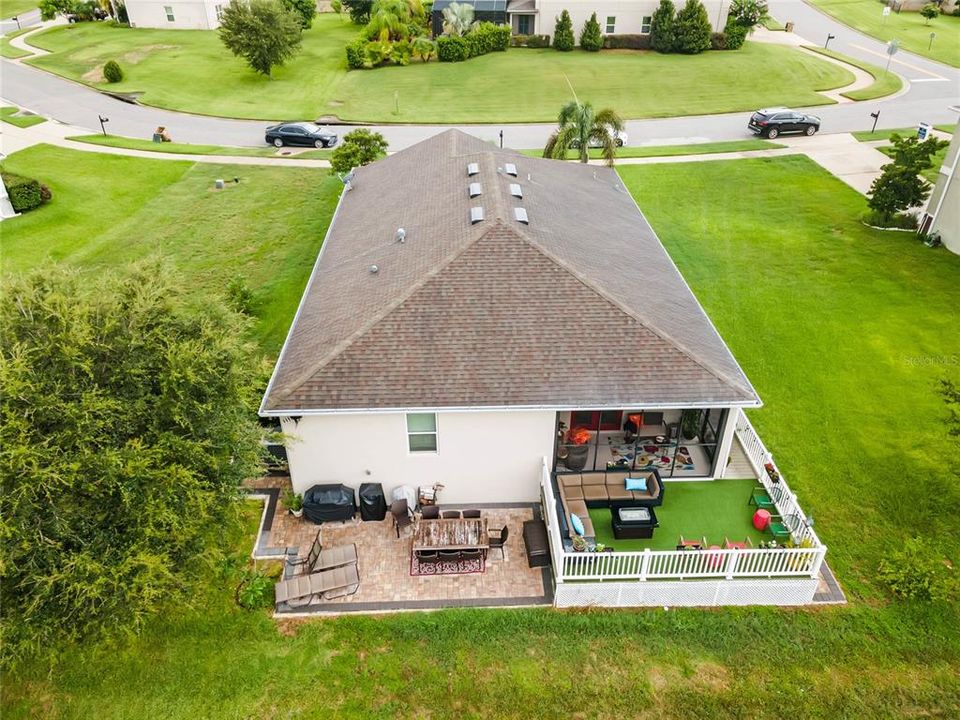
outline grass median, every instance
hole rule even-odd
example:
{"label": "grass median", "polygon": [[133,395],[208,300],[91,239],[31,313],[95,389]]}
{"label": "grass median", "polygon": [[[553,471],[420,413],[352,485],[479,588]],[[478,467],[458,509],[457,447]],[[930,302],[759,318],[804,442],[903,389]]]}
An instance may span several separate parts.
{"label": "grass median", "polygon": [[888,72],[877,66],[835,51],[814,46],[804,46],[809,50],[841,61],[859,68],[873,77],[874,81],[869,87],[841,93],[841,95],[855,101],[872,100],[899,92],[903,86],[902,81],[896,73]]}
{"label": "grass median", "polygon": [[251,157],[264,157],[280,159],[329,159],[334,150],[305,150],[285,148],[286,154],[282,154],[272,147],[257,148],[179,143],[174,142],[158,143],[149,140],[110,135],[93,135],[72,136],[65,138],[72,141],[96,145],[160,153],[212,156]]}
{"label": "grass median", "polygon": [[[738,141],[726,141],[710,143],[699,143],[683,145],[640,146],[633,147],[629,146],[618,148],[616,154],[617,159],[656,157],[669,157],[678,156],[779,149],[787,146],[780,144],[755,138]],[[535,149],[520,150],[523,154],[533,157],[542,157],[543,151]],[[603,159],[600,149],[589,149],[590,159]],[[567,159],[577,159],[580,155],[575,151],[568,151]]]}
{"label": "grass median", "polygon": [[22,128],[27,128],[47,121],[44,117],[23,111],[19,108],[14,106],[3,106],[0,110],[0,121]]}
{"label": "grass median", "polygon": [[554,122],[560,107],[571,99],[570,87],[597,107],[612,107],[628,118],[659,117],[753,110],[766,105],[809,106],[833,102],[818,92],[852,83],[852,75],[842,68],[793,48],[750,42],[737,52],[707,52],[693,56],[622,50],[596,53],[514,48],[461,63],[411,62],[410,66],[347,72],[343,47],[355,36],[358,28],[330,14],[321,14],[303,36],[303,50],[285,67],[276,69],[272,80],[256,75],[223,47],[215,33],[206,31],[162,30],[118,27],[109,23],[88,23],[50,28],[30,40],[52,54],[28,59],[29,64],[104,89],[102,66],[112,58],[124,69],[124,81],[108,86],[113,92],[143,92],[138,100],[148,105],[217,116],[260,119],[314,119],[333,115],[343,120],[385,123]]}

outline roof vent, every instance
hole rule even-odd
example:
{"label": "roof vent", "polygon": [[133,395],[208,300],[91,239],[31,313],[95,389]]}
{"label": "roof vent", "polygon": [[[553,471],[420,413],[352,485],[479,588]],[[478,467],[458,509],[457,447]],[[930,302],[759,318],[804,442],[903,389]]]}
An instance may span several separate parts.
{"label": "roof vent", "polygon": [[523,196],[522,189],[520,185],[515,183],[510,183],[510,189],[511,195],[518,198],[522,198]]}
{"label": "roof vent", "polygon": [[369,272],[372,274],[377,274],[379,271],[379,267],[375,264],[369,266]]}
{"label": "roof vent", "polygon": [[404,228],[401,227],[397,229],[395,237],[396,241],[400,243],[404,243],[406,236],[406,232]]}
{"label": "roof vent", "polygon": [[467,167],[467,172],[468,176],[472,176],[479,173],[479,167],[478,163],[469,163]]}
{"label": "roof vent", "polygon": [[507,174],[516,177],[518,174],[516,165],[512,163],[506,163],[504,167]]}
{"label": "roof vent", "polygon": [[514,213],[516,220],[524,224],[529,224],[529,221],[526,209],[521,207],[514,208]]}
{"label": "roof vent", "polygon": [[470,208],[470,216],[471,224],[475,224],[480,222],[484,220],[484,208],[479,206],[475,206]]}
{"label": "roof vent", "polygon": [[472,198],[476,197],[482,194],[482,189],[481,184],[477,182],[474,182],[469,184],[469,197]]}

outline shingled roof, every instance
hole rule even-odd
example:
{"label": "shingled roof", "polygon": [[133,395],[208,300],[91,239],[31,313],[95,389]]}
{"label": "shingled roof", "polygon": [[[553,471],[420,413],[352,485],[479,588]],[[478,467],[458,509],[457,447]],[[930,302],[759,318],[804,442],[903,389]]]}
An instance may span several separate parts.
{"label": "shingled roof", "polygon": [[[504,407],[551,408],[759,404],[758,397],[613,169],[525,157],[452,129],[357,171],[350,189],[342,196],[260,410],[267,414],[377,409]],[[470,208],[483,207],[485,219],[471,224]],[[470,199],[467,187],[476,182],[482,194]],[[515,208],[524,207],[529,222],[518,221]],[[519,185],[523,198],[514,196],[510,185]],[[404,242],[397,241],[397,228],[405,229]],[[467,176],[470,163],[477,163],[476,174]]]}

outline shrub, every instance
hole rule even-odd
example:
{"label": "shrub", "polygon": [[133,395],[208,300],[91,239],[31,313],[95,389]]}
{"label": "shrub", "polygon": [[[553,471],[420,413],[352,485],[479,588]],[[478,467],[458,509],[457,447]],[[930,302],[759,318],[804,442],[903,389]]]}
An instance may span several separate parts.
{"label": "shrub", "polygon": [[110,83],[117,83],[123,80],[123,71],[117,62],[113,60],[109,60],[103,67],[103,77]]}
{"label": "shrub", "polygon": [[381,134],[365,129],[358,129],[346,134],[342,144],[331,154],[331,166],[334,172],[341,173],[346,173],[353,169],[373,162],[386,154],[388,144]]}
{"label": "shrub", "polygon": [[268,607],[273,603],[273,592],[274,580],[261,570],[255,569],[247,569],[242,575],[236,591],[236,600],[238,605],[243,608],[253,610]]}
{"label": "shrub", "polygon": [[575,41],[573,31],[571,18],[567,10],[563,10],[561,14],[556,20],[555,29],[553,40],[553,46],[556,50],[563,51],[572,51],[575,45]]}
{"label": "shrub", "polygon": [[889,550],[889,555],[879,562],[878,576],[888,587],[894,595],[902,599],[929,601],[943,599],[950,595],[950,580],[947,569],[938,553],[920,538],[907,539],[901,548]]}
{"label": "shrub", "polygon": [[732,0],[728,14],[727,25],[736,24],[749,29],[758,24],[763,18],[767,16],[768,10],[767,3],[763,0]]}
{"label": "shrub", "polygon": [[345,47],[348,68],[353,69],[362,69],[370,67],[369,59],[366,50],[367,41],[361,34]]}
{"label": "shrub", "polygon": [[510,26],[496,24],[489,22],[481,22],[471,29],[465,37],[468,44],[470,58],[496,51],[505,51],[509,45],[510,37]]}
{"label": "shrub", "polygon": [[660,0],[660,4],[652,16],[651,27],[650,47],[661,53],[669,53],[673,51],[675,42],[674,22],[675,16],[675,7],[672,0]]}
{"label": "shrub", "polygon": [[940,9],[937,3],[931,2],[924,5],[919,11],[921,16],[925,18],[925,24],[929,25],[930,20],[935,19],[940,13]]}
{"label": "shrub", "polygon": [[[39,181],[4,172],[0,175],[7,190],[12,207],[17,212],[27,212],[40,206],[44,201],[43,192]],[[49,188],[45,191],[49,196]]]}
{"label": "shrub", "polygon": [[726,45],[725,49],[730,50],[739,50],[744,44],[750,29],[749,27],[739,23],[728,21],[727,25],[725,28],[724,33],[726,40]]}
{"label": "shrub", "polygon": [[863,219],[864,223],[873,227],[912,230],[918,228],[918,221],[916,215],[908,213],[901,213],[890,215],[889,216],[879,211],[871,210],[864,214]]}
{"label": "shrub", "polygon": [[551,39],[549,35],[516,35],[510,38],[510,44],[515,47],[544,48],[550,47]]}
{"label": "shrub", "polygon": [[715,32],[711,34],[711,50],[727,50],[728,48],[727,44],[728,40],[726,30],[721,32]]}
{"label": "shrub", "polygon": [[603,36],[603,47],[609,49],[631,49],[636,50],[649,49],[651,46],[651,36],[643,34],[615,34]]}
{"label": "shrub", "polygon": [[456,36],[441,36],[437,38],[437,55],[440,62],[459,62],[467,60],[470,56],[470,46],[468,42],[465,38]]}
{"label": "shrub", "polygon": [[603,46],[603,38],[599,24],[597,19],[595,11],[591,16],[589,20],[585,23],[580,36],[580,45],[583,50],[594,52],[599,51]]}
{"label": "shrub", "polygon": [[706,10],[700,0],[687,0],[685,5],[677,12],[674,28],[675,36],[674,51],[686,54],[697,54],[711,48],[711,26]]}

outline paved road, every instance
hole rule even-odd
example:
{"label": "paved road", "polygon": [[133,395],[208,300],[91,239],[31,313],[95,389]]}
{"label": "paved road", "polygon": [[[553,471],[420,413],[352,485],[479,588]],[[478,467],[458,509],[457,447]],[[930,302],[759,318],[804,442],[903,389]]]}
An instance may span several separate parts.
{"label": "paved road", "polygon": [[[133,105],[113,99],[82,85],[6,60],[2,61],[2,98],[39,113],[99,133],[99,114],[109,118],[108,133],[148,139],[157,125],[166,125],[177,142],[250,146],[261,145],[264,122],[203,117]],[[960,71],[905,52],[898,53],[891,67],[911,81],[908,91],[887,100],[815,108],[810,111],[822,117],[825,132],[847,132],[870,128],[870,111],[881,110],[880,127],[908,127],[922,121],[938,124],[956,122],[959,115],[950,107],[960,105]],[[746,137],[746,113],[630,121],[627,125],[631,145],[733,140]],[[776,18],[796,22],[796,32],[812,42],[829,31],[837,36],[830,47],[882,65],[883,43],[865,37],[797,0],[773,0],[770,5]],[[496,140],[502,128],[505,145],[517,148],[541,147],[554,126],[548,124],[500,125],[466,125],[459,128],[485,139]],[[392,149],[400,149],[439,132],[449,126],[423,125],[375,127],[387,137]],[[342,135],[350,128],[337,128]]]}
{"label": "paved road", "polygon": [[15,31],[19,28],[24,28],[39,24],[41,21],[39,9],[34,9],[18,15],[19,24],[11,19],[3,19],[0,23],[0,34],[4,34]]}

